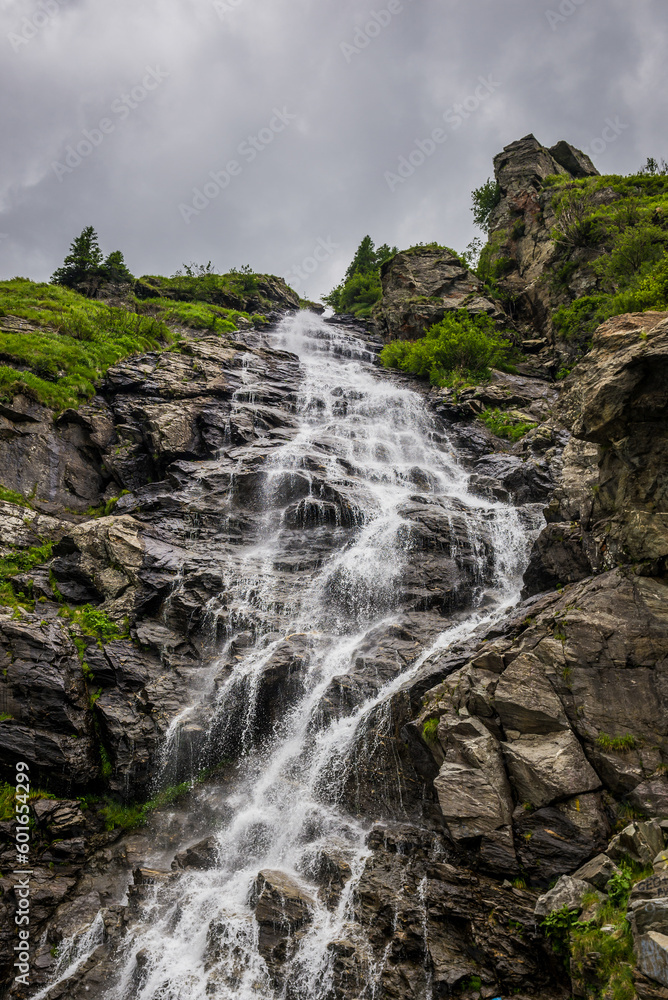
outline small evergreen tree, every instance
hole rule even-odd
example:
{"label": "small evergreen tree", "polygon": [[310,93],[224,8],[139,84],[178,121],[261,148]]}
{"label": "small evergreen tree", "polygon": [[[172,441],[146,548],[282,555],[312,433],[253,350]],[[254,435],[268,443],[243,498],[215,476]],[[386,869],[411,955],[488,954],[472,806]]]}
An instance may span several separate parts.
{"label": "small evergreen tree", "polygon": [[55,271],[51,279],[52,283],[75,289],[80,285],[89,283],[93,279],[102,277],[103,259],[96,232],[92,226],[87,226],[71,244],[69,253],[65,258],[62,266]]}
{"label": "small evergreen tree", "polygon": [[376,270],[376,253],[373,241],[368,234],[362,240],[357,250],[353,259],[346,272],[345,278],[350,279],[356,274],[367,274]]}
{"label": "small evergreen tree", "polygon": [[328,294],[323,296],[323,300],[334,308],[336,312],[351,312],[360,316],[369,316],[375,302],[381,298],[382,292],[380,277],[380,266],[398,252],[397,248],[384,244],[376,249],[373,241],[368,234],[362,240],[345,274],[344,280]]}
{"label": "small evergreen tree", "polygon": [[134,277],[129,270],[124,260],[124,256],[122,252],[118,250],[109,254],[101,268],[103,276],[107,281],[118,283],[125,283],[134,281]]}

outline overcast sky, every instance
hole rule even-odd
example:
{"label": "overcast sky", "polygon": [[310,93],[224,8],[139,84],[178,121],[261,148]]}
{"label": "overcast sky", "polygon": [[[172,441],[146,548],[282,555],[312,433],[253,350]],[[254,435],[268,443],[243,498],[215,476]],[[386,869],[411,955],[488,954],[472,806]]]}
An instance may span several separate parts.
{"label": "overcast sky", "polygon": [[84,225],[96,227],[104,253],[121,248],[133,273],[171,274],[186,261],[212,262],[220,272],[249,263],[254,270],[288,276],[298,291],[317,298],[338,282],[363,235],[401,247],[436,240],[461,251],[474,236],[469,193],[492,173],[492,157],[505,145],[531,131],[547,146],[562,138],[589,150],[600,172],[632,173],[651,155],[667,158],[668,2],[662,0],[349,0],[0,0],[0,89],[3,168],[0,180],[0,277],[48,278]]}

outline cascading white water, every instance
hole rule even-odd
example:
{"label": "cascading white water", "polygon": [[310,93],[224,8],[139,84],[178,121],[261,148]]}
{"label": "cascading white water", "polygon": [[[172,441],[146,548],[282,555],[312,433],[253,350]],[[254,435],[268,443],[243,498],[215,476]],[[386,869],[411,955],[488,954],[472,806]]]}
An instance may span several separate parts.
{"label": "cascading white water", "polygon": [[[312,918],[289,961],[290,997],[321,1000],[331,996],[331,941],[360,938],[352,920],[350,901],[365,862],[367,824],[347,814],[339,803],[340,785],[366,719],[416,672],[429,654],[467,636],[484,621],[493,621],[517,600],[530,539],[514,507],[472,495],[467,476],[431,419],[421,396],[374,370],[372,353],[356,337],[305,312],[281,322],[270,346],[299,354],[304,378],[298,395],[296,434],[266,460],[260,533],[247,543],[223,585],[229,644],[238,629],[253,636],[219,687],[209,742],[234,739],[242,753],[232,790],[222,791],[221,813],[228,816],[217,832],[218,862],[213,871],[187,872],[160,888],[126,944],[121,974],[108,995],[115,1000],[246,1000],[284,996],[272,983],[258,945],[258,928],[248,894],[260,871],[280,871],[298,882],[312,901]],[[480,567],[469,613],[424,645],[404,671],[374,685],[366,698],[349,709],[323,713],[323,703],[334,679],[348,674],[356,651],[372,631],[393,624],[398,614],[396,596],[412,543],[403,507],[416,498],[454,517],[466,517],[470,547]],[[307,658],[300,671],[298,694],[259,741],[256,732],[256,696],[267,664],[286,637],[303,635]],[[287,509],[316,524],[327,514],[334,534],[347,518],[344,546],[315,559],[308,581],[281,571],[296,532],[284,524]],[[334,907],[321,901],[311,876],[315,857],[332,849],[344,855],[353,872]],[[245,701],[243,720],[230,707],[238,705],[240,691]],[[291,506],[290,482],[300,484]],[[142,952],[141,975],[134,958]],[[370,955],[368,976],[375,978]]]}

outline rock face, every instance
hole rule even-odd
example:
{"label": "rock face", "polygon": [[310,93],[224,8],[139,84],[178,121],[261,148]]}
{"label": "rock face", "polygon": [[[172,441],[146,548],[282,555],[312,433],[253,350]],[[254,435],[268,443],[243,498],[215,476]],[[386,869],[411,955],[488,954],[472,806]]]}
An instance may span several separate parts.
{"label": "rock face", "polygon": [[595,572],[632,562],[661,567],[668,552],[666,508],[666,375],[668,335],[668,317],[660,312],[615,317],[603,324],[595,334],[592,351],[583,359],[560,405],[564,422],[572,427],[575,439],[564,452],[563,476],[547,511],[548,527],[538,541],[527,575],[527,594],[539,591],[560,582],[573,582]]}
{"label": "rock face", "polygon": [[[489,222],[490,259],[501,269],[502,287],[514,298],[516,318],[543,336],[552,330],[551,316],[557,306],[569,300],[563,289],[555,288],[547,279],[547,272],[556,259],[556,248],[551,235],[556,219],[552,203],[552,191],[543,188],[543,180],[553,175],[576,179],[599,174],[592,162],[585,154],[563,141],[548,150],[532,134],[512,143],[494,158],[494,170],[500,193],[500,201],[493,210]],[[572,291],[578,295],[586,295],[596,287],[596,276],[586,267],[574,270]],[[582,263],[587,263],[584,249],[580,254]],[[605,199],[608,195],[601,193],[598,197]]]}
{"label": "rock face", "polygon": [[499,306],[486,295],[482,282],[464,266],[458,257],[446,249],[418,248],[396,254],[380,268],[383,291],[382,301],[374,309],[372,327],[384,339],[415,339],[423,334],[430,326],[441,321],[448,312],[464,309],[473,314],[485,314],[495,318],[503,316]]}

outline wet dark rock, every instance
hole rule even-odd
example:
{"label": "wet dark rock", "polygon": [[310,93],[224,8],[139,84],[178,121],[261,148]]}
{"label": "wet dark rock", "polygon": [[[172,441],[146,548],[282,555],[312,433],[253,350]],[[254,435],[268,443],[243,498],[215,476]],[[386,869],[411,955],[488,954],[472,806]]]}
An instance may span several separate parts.
{"label": "wet dark rock", "polygon": [[205,870],[215,867],[218,856],[218,845],[215,837],[208,837],[184,851],[177,853],[171,865],[172,869],[184,870],[188,869]]}
{"label": "wet dark rock", "polygon": [[272,968],[283,963],[294,955],[299,933],[312,919],[314,900],[297,880],[280,871],[261,871],[257,877],[252,888],[250,901],[260,928],[259,941],[260,953]]}

